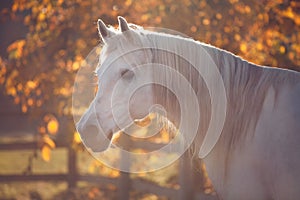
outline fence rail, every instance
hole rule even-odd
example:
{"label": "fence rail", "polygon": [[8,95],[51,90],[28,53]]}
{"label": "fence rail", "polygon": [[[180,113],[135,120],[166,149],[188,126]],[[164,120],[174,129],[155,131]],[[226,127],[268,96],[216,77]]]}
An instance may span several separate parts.
{"label": "fence rail", "polygon": [[[68,148],[68,172],[64,174],[60,173],[44,174],[7,174],[9,175],[0,174],[0,182],[37,181],[62,181],[67,182],[70,188],[75,187],[78,181],[82,181],[94,183],[109,184],[115,185],[118,189],[118,199],[123,200],[128,200],[130,190],[134,190],[147,193],[152,193],[159,196],[164,196],[170,199],[179,199],[210,200],[214,200],[218,199],[215,196],[207,195],[200,193],[194,193],[191,188],[187,187],[193,185],[191,176],[187,176],[186,174],[182,174],[189,166],[190,162],[186,162],[186,160],[181,160],[179,172],[179,189],[170,188],[159,186],[154,183],[150,182],[140,179],[131,179],[128,173],[124,173],[122,172],[120,176],[116,178],[104,177],[99,175],[83,174],[78,174],[76,166],[76,152],[70,147],[64,144],[58,144],[57,148]],[[4,144],[0,144],[0,151],[7,150],[34,150],[38,148],[37,142],[17,142],[19,143]],[[152,149],[151,145],[148,145],[150,149]],[[140,145],[138,144],[135,146],[140,147]],[[159,144],[154,147],[160,146]],[[184,159],[184,157],[180,159]]]}

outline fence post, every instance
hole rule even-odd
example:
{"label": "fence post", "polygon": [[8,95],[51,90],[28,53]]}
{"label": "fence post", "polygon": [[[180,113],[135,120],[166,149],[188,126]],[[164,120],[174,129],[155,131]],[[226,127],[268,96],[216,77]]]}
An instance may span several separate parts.
{"label": "fence post", "polygon": [[74,149],[73,149],[71,145],[68,145],[67,149],[68,151],[68,182],[68,186],[69,188],[73,188],[76,187],[77,179],[77,162],[76,153]]}
{"label": "fence post", "polygon": [[[120,171],[120,177],[118,187],[118,199],[121,200],[129,200],[130,198],[131,182],[130,175],[129,170],[130,172],[130,156],[127,154],[123,153],[123,151],[121,151],[120,156],[120,168],[124,170],[125,171]],[[120,142],[125,149],[129,148],[130,146],[130,141],[129,136],[123,133],[120,137]]]}
{"label": "fence post", "polygon": [[181,156],[180,160],[179,177],[179,183],[180,187],[179,191],[178,200],[186,199],[189,200],[193,199],[194,194],[193,185],[193,180],[192,176],[193,172],[192,170],[190,157],[188,151],[187,151]]}

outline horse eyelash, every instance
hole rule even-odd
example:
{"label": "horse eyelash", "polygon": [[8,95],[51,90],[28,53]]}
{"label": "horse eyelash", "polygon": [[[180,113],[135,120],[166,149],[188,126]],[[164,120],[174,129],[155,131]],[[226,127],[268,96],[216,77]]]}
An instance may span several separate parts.
{"label": "horse eyelash", "polygon": [[121,74],[121,77],[125,75],[129,70],[130,69],[126,69],[122,70],[120,74]]}
{"label": "horse eyelash", "polygon": [[121,76],[122,77],[130,79],[134,74],[135,73],[131,70],[129,69],[126,69],[122,70],[120,74]]}

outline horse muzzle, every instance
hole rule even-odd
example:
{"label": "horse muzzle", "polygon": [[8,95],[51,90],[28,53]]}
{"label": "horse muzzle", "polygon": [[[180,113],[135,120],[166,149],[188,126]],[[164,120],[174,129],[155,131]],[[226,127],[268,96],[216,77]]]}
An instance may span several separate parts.
{"label": "horse muzzle", "polygon": [[94,152],[101,152],[106,150],[110,145],[113,134],[113,132],[109,130],[107,134],[101,129],[97,123],[91,122],[87,120],[85,120],[85,116],[84,115],[76,125],[76,128],[80,135],[82,141],[85,146],[90,149]]}

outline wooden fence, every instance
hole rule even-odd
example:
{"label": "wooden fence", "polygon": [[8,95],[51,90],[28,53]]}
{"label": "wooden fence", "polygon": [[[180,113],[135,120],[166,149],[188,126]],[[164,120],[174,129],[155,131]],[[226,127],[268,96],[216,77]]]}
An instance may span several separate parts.
{"label": "wooden fence", "polygon": [[[78,174],[76,163],[77,156],[75,151],[69,145],[58,144],[56,148],[67,148],[68,152],[68,169],[67,173],[41,174],[30,174],[26,175],[20,174],[13,174],[9,175],[0,174],[0,182],[29,181],[67,181],[69,188],[76,187],[78,181],[84,181],[93,183],[112,184],[118,188],[118,200],[129,200],[129,194],[131,190],[147,193],[151,193],[160,196],[164,196],[175,200],[216,200],[217,198],[211,195],[206,195],[202,193],[196,193],[190,186],[194,185],[193,182],[193,175],[190,173],[186,173],[191,170],[190,162],[186,155],[181,157],[179,171],[179,189],[170,188],[158,186],[156,184],[139,179],[131,179],[128,173],[121,172],[120,176],[116,178],[104,177],[99,175],[83,174]],[[0,150],[33,150],[38,148],[37,142],[28,142],[26,143],[22,143],[0,144]],[[135,147],[152,148],[157,148],[159,144],[148,145],[150,143],[135,143]]]}

